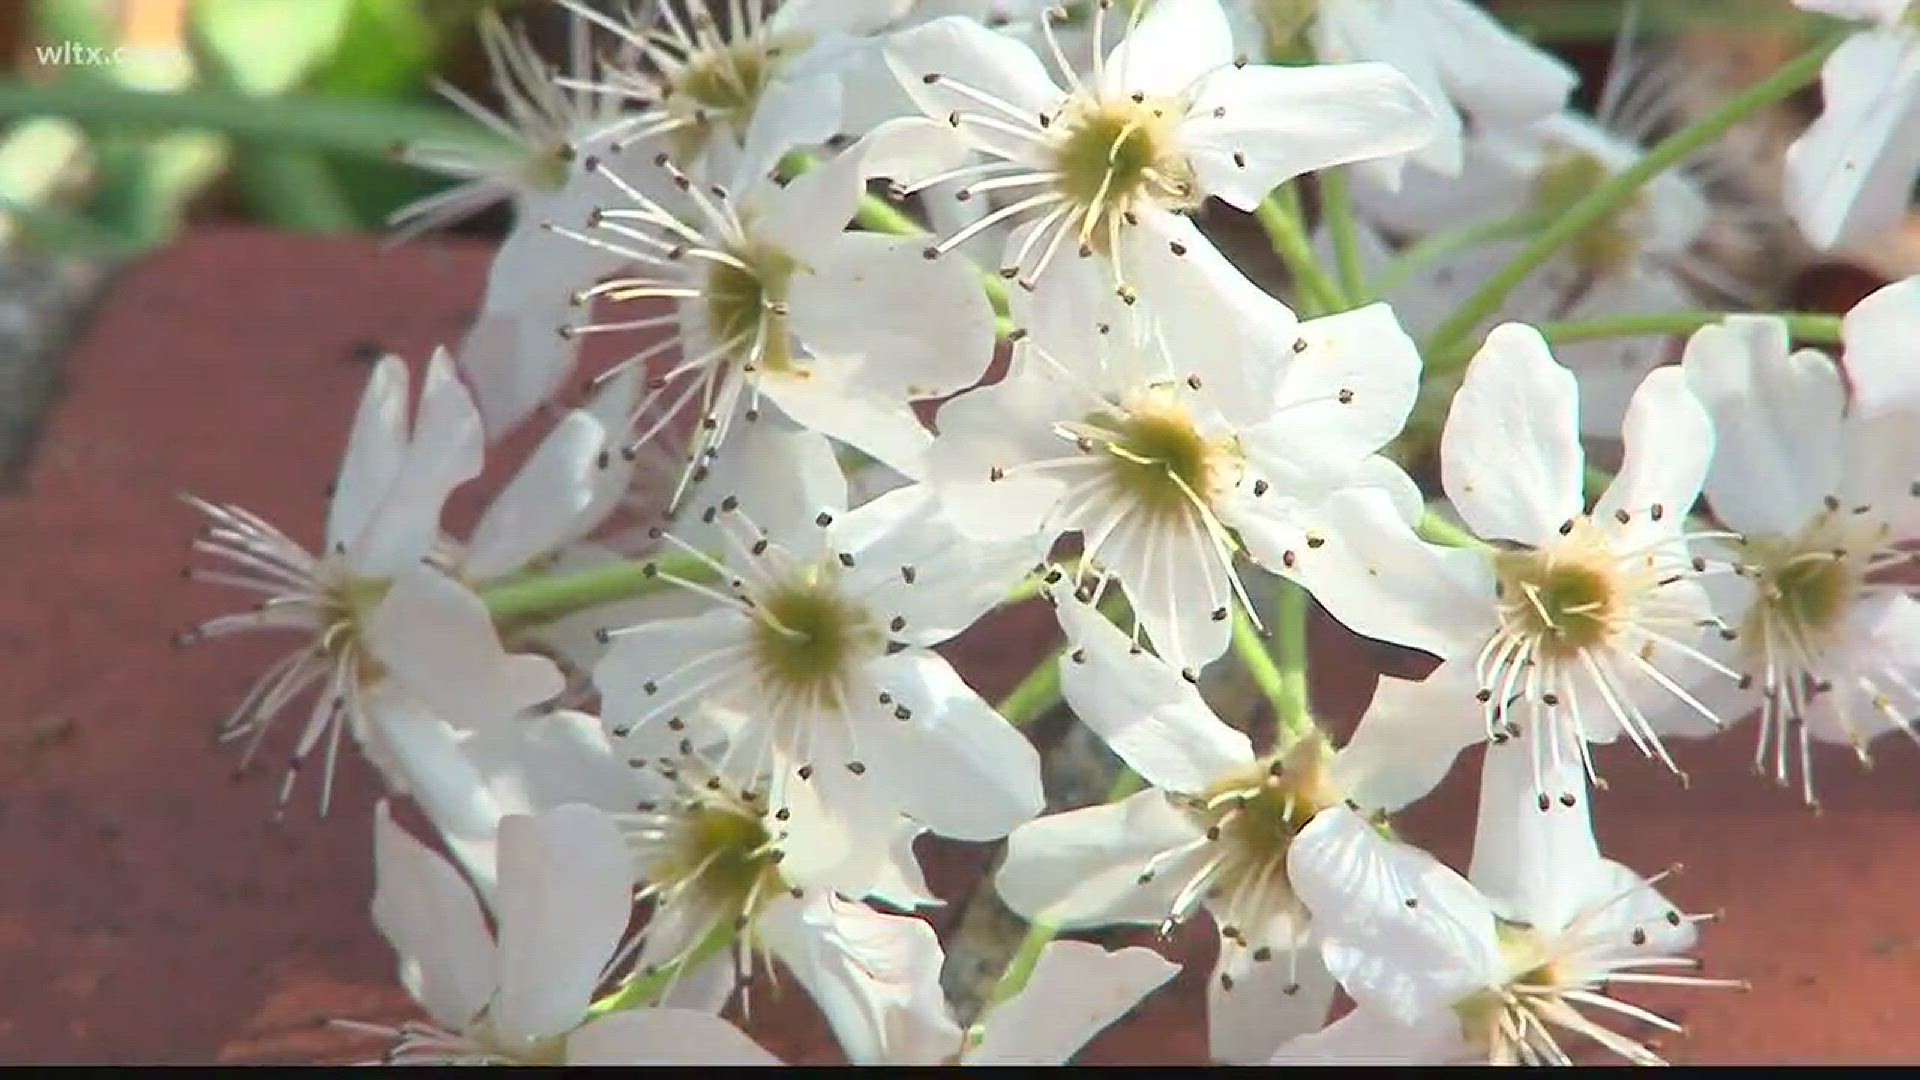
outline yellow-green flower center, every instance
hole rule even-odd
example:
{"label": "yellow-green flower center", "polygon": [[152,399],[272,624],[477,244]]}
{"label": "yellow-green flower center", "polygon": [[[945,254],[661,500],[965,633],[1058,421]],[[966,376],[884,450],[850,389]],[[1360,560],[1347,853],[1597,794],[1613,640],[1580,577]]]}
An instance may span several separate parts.
{"label": "yellow-green flower center", "polygon": [[1582,541],[1587,538],[1573,535],[1565,542],[1549,548],[1497,552],[1493,557],[1497,595],[1506,632],[1528,639],[1540,655],[1548,659],[1566,659],[1603,644],[1615,630],[1627,599],[1612,557],[1604,546]]}
{"label": "yellow-green flower center", "polygon": [[1456,1003],[1453,1007],[1466,1042],[1491,1058],[1505,1060],[1516,1040],[1510,1029],[1536,1023],[1532,1020],[1520,1020],[1510,1014],[1526,1010],[1525,996],[1515,994],[1515,988],[1550,989],[1566,985],[1566,981],[1555,965],[1537,931],[1522,924],[1502,919],[1496,921],[1496,936],[1510,975],[1506,985],[1477,992]]}
{"label": "yellow-green flower center", "polygon": [[391,586],[390,581],[353,578],[349,577],[327,585],[321,593],[322,626],[320,646],[323,653],[334,662],[353,656],[364,681],[371,683],[380,676],[382,668],[363,641],[363,630],[367,618],[385,597]]}
{"label": "yellow-green flower center", "polygon": [[756,340],[762,340],[760,366],[772,371],[789,371],[795,367],[785,303],[796,263],[782,252],[767,250],[747,250],[729,253],[740,265],[715,261],[707,277],[706,318],[716,343],[737,341],[731,355],[744,356],[751,352]]}
{"label": "yellow-green flower center", "polygon": [[821,707],[837,708],[845,704],[845,685],[856,660],[881,651],[886,640],[865,609],[842,595],[833,574],[822,568],[795,581],[782,584],[759,599],[762,618],[755,626],[753,643],[754,657],[762,681],[777,689],[799,695]]}
{"label": "yellow-green flower center", "polygon": [[724,124],[735,139],[743,139],[759,102],[775,75],[787,48],[762,40],[746,40],[722,45],[694,54],[670,79],[663,107],[672,115],[688,123],[673,134],[674,151],[689,160],[705,149],[718,125]]}
{"label": "yellow-green flower center", "polygon": [[[1647,196],[1644,187],[1619,209],[1575,235],[1564,248],[1582,271],[1596,276],[1617,272],[1628,266],[1640,250],[1640,240],[1632,224],[1644,208]],[[1613,170],[1592,154],[1566,150],[1545,165],[1533,184],[1531,208],[1543,218],[1556,218],[1612,178]]]}
{"label": "yellow-green flower center", "polygon": [[748,903],[770,898],[785,890],[778,867],[779,857],[760,815],[751,805],[736,805],[724,800],[701,802],[679,821],[673,843],[649,870],[649,880],[666,885],[684,884],[697,894],[700,903],[726,909],[737,915],[751,915]]}
{"label": "yellow-green flower center", "polygon": [[1105,246],[1110,225],[1144,201],[1175,210],[1198,204],[1192,169],[1177,148],[1173,129],[1185,110],[1179,103],[1154,97],[1101,102],[1091,101],[1071,103],[1057,122],[1064,133],[1055,147],[1056,190],[1079,212],[1080,232],[1096,250]]}
{"label": "yellow-green flower center", "polygon": [[1754,583],[1758,596],[1742,627],[1742,638],[1750,649],[1763,650],[1771,643],[1776,648],[1790,641],[1793,648],[1819,651],[1827,638],[1841,630],[1856,598],[1860,595],[1877,556],[1885,551],[1891,531],[1878,519],[1859,518],[1836,506],[1822,513],[1794,536],[1750,538],[1739,545],[1737,557],[1742,573]]}
{"label": "yellow-green flower center", "polygon": [[558,192],[565,186],[571,175],[572,150],[569,144],[562,142],[551,145],[540,147],[526,159],[521,168],[522,182],[535,189],[547,192]]}
{"label": "yellow-green flower center", "polygon": [[1204,506],[1234,481],[1230,474],[1237,457],[1231,440],[1209,438],[1175,395],[1155,390],[1119,412],[1094,414],[1085,421],[1087,427],[1105,433],[1104,449],[1111,457],[1111,476],[1135,504],[1157,514],[1183,512],[1198,502]]}
{"label": "yellow-green flower center", "polygon": [[1205,874],[1205,896],[1216,899],[1214,914],[1226,939],[1240,941],[1240,930],[1266,928],[1281,914],[1303,915],[1286,873],[1286,858],[1291,842],[1319,811],[1342,803],[1342,797],[1327,775],[1332,752],[1322,739],[1307,739],[1293,745],[1285,753],[1258,761],[1245,772],[1222,780],[1200,794],[1183,800],[1185,809],[1213,845]]}

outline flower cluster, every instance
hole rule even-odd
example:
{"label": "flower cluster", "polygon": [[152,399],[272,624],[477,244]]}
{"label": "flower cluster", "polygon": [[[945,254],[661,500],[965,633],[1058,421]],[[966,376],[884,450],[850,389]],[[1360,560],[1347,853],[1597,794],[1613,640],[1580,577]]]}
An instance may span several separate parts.
{"label": "flower cluster", "polygon": [[[1811,744],[1920,734],[1920,611],[1910,566],[1920,534],[1920,381],[1906,349],[1920,332],[1920,278],[1886,287],[1840,318],[1695,309],[1726,286],[1695,243],[1719,207],[1682,164],[1743,115],[1823,77],[1828,110],[1788,155],[1787,209],[1822,246],[1886,227],[1920,169],[1920,40],[1904,0],[1801,2],[1873,22],[1653,146],[1641,142],[1660,111],[1656,75],[1623,62],[1593,118],[1568,110],[1577,75],[1464,0],[663,0],[614,15],[583,0],[558,0],[576,35],[566,72],[497,22],[485,29],[504,111],[454,99],[502,138],[498,155],[410,146],[408,158],[463,181],[402,215],[417,230],[504,198],[514,217],[466,340],[432,358],[415,402],[402,359],[377,364],[353,422],[322,541],[307,546],[242,508],[205,500],[196,579],[252,595],[186,638],[269,630],[293,642],[222,727],[251,756],[290,710],[283,809],[301,764],[322,751],[321,810],[344,742],[425,814],[451,862],[379,812],[373,916],[429,1022],[378,1029],[393,1061],[774,1063],[722,1013],[773,968],[809,994],[854,1063],[1062,1063],[1177,970],[1151,949],[1052,939],[1059,933],[1209,921],[1220,938],[1206,1003],[1217,1062],[1569,1063],[1592,1050],[1658,1064],[1647,1036],[1679,1025],[1614,993],[1640,985],[1731,987],[1690,956],[1699,922],[1595,844],[1589,795],[1605,783],[1593,747],[1618,741],[1683,774],[1688,740],[1751,722],[1761,771],[1817,800]],[[916,838],[1004,845],[989,888],[1035,928],[977,1011],[949,1002]],[[1312,712],[1305,691],[1307,597],[1353,633],[1437,658],[1424,680],[1385,679],[1345,739]],[[1050,604],[1061,644],[1005,704],[989,703],[940,648],[999,607]],[[1061,808],[1022,725],[1062,701],[1125,765],[1111,802]],[[1480,809],[1465,877],[1397,836],[1392,817],[1436,787],[1465,750],[1480,760]],[[1256,215],[1290,273],[1255,281],[1197,220],[1214,203]],[[534,446],[464,538],[441,525],[448,496],[517,444]],[[1269,694],[1272,725],[1217,713],[1202,690],[1237,663]],[[587,339],[626,346],[613,366],[582,363]]]}

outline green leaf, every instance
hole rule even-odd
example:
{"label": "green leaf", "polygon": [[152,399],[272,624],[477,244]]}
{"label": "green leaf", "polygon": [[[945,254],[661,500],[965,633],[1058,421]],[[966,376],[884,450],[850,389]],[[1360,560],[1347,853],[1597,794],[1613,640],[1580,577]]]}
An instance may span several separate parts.
{"label": "green leaf", "polygon": [[245,145],[234,167],[234,180],[253,217],[264,225],[295,232],[334,233],[358,231],[360,222],[323,157],[311,151],[284,147]]}
{"label": "green leaf", "polygon": [[397,143],[430,141],[510,154],[514,149],[483,127],[448,109],[305,94],[284,95],[265,108],[260,102],[230,92],[200,91],[157,93],[78,85],[35,87],[0,81],[0,117],[63,116],[87,126],[108,125],[124,128],[182,128],[221,132],[238,138],[305,147],[365,158],[390,161]]}
{"label": "green leaf", "polygon": [[337,48],[313,73],[305,85],[310,89],[345,95],[393,98],[406,96],[420,89],[432,72],[439,48],[435,33],[414,0],[349,0],[350,7]]}
{"label": "green leaf", "polygon": [[37,38],[46,43],[72,42],[79,46],[102,47],[112,45],[113,31],[109,6],[101,0],[34,0],[30,20]]}
{"label": "green leaf", "polygon": [[332,54],[339,44],[347,24],[352,0],[193,0],[190,26],[205,61],[229,82],[245,93],[262,96],[275,95],[293,88]]}

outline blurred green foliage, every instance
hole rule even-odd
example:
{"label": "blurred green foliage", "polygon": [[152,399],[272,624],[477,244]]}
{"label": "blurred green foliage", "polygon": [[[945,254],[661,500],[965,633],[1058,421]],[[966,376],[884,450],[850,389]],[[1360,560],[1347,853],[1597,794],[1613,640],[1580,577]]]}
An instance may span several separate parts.
{"label": "blurred green foliage", "polygon": [[[0,153],[0,207],[26,236],[60,247],[129,255],[165,243],[181,228],[187,204],[224,177],[223,194],[243,217],[277,229],[320,232],[380,230],[390,212],[445,182],[370,152],[347,152],[334,140],[301,137],[315,115],[299,102],[358,104],[372,130],[369,145],[385,146],[415,133],[407,120],[438,105],[431,87],[453,48],[469,42],[471,24],[483,8],[519,6],[499,0],[187,0],[184,52],[172,65],[147,54],[114,64],[41,67],[31,88],[15,82],[0,91],[10,101],[0,115],[27,116],[21,95],[43,94],[59,103],[47,111],[70,120],[84,137],[78,147],[49,133],[45,124],[18,124],[0,135],[0,149],[17,140],[14,154]],[[114,5],[106,0],[31,0],[30,31],[35,42],[110,48],[116,44]],[[245,125],[211,121],[198,131],[185,124],[156,125],[145,109],[113,109],[114,94],[124,92],[223,95],[256,112]],[[40,174],[53,170],[85,175],[76,193]],[[271,121],[284,114],[288,137],[280,138]]]}

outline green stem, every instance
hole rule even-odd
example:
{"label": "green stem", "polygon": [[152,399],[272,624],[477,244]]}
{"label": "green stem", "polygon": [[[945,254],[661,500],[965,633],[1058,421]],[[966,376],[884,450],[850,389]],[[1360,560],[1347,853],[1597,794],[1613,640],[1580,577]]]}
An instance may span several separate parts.
{"label": "green stem", "polygon": [[674,554],[657,560],[614,562],[582,571],[528,576],[483,590],[481,596],[497,627],[511,627],[551,621],[587,609],[647,595],[667,584],[655,571],[698,581],[710,573],[705,564],[689,555]]}
{"label": "green stem", "polygon": [[637,974],[612,994],[592,1003],[588,1010],[589,1018],[653,1005],[666,992],[676,979],[726,950],[736,938],[736,931],[732,920],[725,920],[718,925],[687,954],[645,974]]}
{"label": "green stem", "polygon": [[1485,243],[1528,237],[1550,223],[1550,218],[1537,214],[1524,214],[1474,224],[1430,235],[1402,250],[1376,277],[1369,288],[1372,296],[1389,297],[1417,271],[1432,263]]}
{"label": "green stem", "polygon": [[1448,547],[1486,547],[1485,543],[1468,531],[1448,520],[1429,508],[1416,527],[1416,532],[1426,541]]}
{"label": "green stem", "polygon": [[1309,709],[1306,678],[1306,591],[1290,582],[1282,582],[1274,629],[1278,663],[1247,613],[1236,609],[1232,640],[1234,651],[1274,710],[1279,745],[1284,746],[1317,730]]}
{"label": "green stem", "polygon": [[[1688,335],[1701,328],[1724,320],[1731,313],[1722,311],[1688,311],[1674,313],[1630,315],[1590,320],[1541,324],[1538,329],[1551,344],[1561,344],[1644,335]],[[1794,340],[1809,344],[1831,345],[1841,343],[1842,317],[1835,315],[1808,313],[1759,313],[1782,319],[1787,323],[1789,334]]]}
{"label": "green stem", "polygon": [[1056,650],[1036,666],[998,703],[997,710],[1010,724],[1019,727],[1039,718],[1061,700],[1060,659],[1065,650]]}
{"label": "green stem", "polygon": [[1538,235],[1433,334],[1426,352],[1428,356],[1450,356],[1477,327],[1497,312],[1518,285],[1565,244],[1618,211],[1649,180],[1675,166],[1700,149],[1721,138],[1740,121],[1802,89],[1816,79],[1826,58],[1852,30],[1837,32],[1772,75],[1725,102],[1720,108],[1661,141],[1630,167],[1618,173],[1567,209],[1557,220]]}
{"label": "green stem", "polygon": [[1268,236],[1273,248],[1287,266],[1299,291],[1298,303],[1303,315],[1312,316],[1342,310],[1346,307],[1345,298],[1338,284],[1328,276],[1315,257],[1304,226],[1297,193],[1290,183],[1278,189],[1256,208],[1255,217]]}
{"label": "green stem", "polygon": [[[1037,920],[1030,925],[1027,934],[987,996],[980,1013],[969,1033],[969,1039],[978,1039],[992,1009],[1018,994],[1027,984],[1045,948],[1058,935],[1058,929],[1043,920]],[[1127,798],[1144,787],[1144,781],[1130,770],[1122,767],[1109,790],[1106,802],[1111,803]]]}
{"label": "green stem", "polygon": [[0,117],[59,116],[81,123],[205,130],[255,142],[296,146],[374,160],[393,161],[395,146],[412,143],[448,144],[483,151],[497,150],[505,159],[516,152],[513,147],[476,124],[446,110],[363,99],[296,93],[275,96],[269,103],[234,93],[195,90],[155,93],[71,80],[42,88],[0,83]]}
{"label": "green stem", "polygon": [[1342,291],[1349,306],[1357,307],[1367,303],[1370,294],[1361,260],[1357,225],[1344,175],[1336,168],[1317,173],[1322,213],[1326,221],[1334,248],[1336,264]]}

